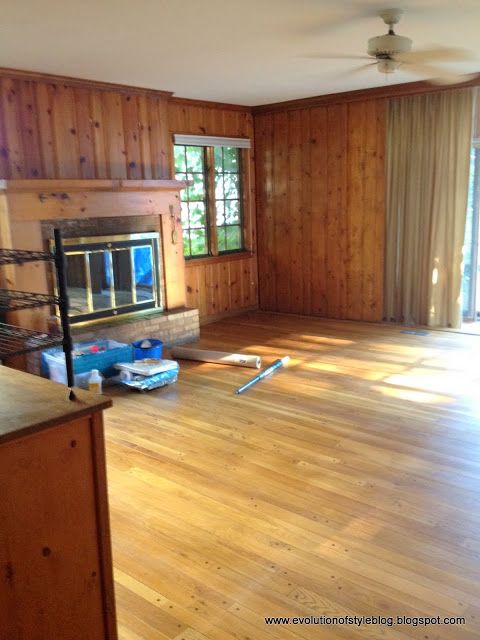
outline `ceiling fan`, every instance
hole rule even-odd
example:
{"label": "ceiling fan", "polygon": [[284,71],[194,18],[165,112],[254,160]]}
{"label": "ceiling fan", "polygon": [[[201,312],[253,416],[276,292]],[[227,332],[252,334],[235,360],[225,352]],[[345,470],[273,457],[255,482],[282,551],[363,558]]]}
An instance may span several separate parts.
{"label": "ceiling fan", "polygon": [[[346,55],[332,56],[316,55],[308,57],[336,59],[361,59],[370,60],[370,62],[357,68],[353,71],[360,71],[375,65],[380,73],[389,74],[395,73],[399,68],[405,66],[407,70],[425,77],[429,77],[429,82],[436,84],[448,84],[463,83],[475,78],[478,74],[460,75],[437,66],[442,63],[471,61],[476,59],[469,51],[457,48],[441,47],[412,51],[412,39],[395,33],[394,28],[399,21],[403,13],[401,9],[392,8],[381,10],[378,13],[388,27],[388,32],[383,35],[373,37],[368,40],[367,56],[352,56]],[[372,58],[376,59],[372,62]]]}

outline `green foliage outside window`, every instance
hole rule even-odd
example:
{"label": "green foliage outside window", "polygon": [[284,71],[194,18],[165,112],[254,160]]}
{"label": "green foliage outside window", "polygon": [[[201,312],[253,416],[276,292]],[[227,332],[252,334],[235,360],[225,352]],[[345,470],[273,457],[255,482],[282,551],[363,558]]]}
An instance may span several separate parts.
{"label": "green foliage outside window", "polygon": [[227,251],[234,251],[242,248],[242,238],[240,192],[240,182],[239,149],[230,147],[216,147],[214,152],[215,166],[215,194],[216,216],[217,244],[219,253]]}
{"label": "green foliage outside window", "polygon": [[180,180],[193,181],[193,185],[181,192],[181,214],[183,233],[184,253],[186,257],[208,256],[208,233],[206,216],[207,200],[205,173],[205,158],[204,147],[194,146],[174,145],[176,179]]}
{"label": "green foliage outside window", "polygon": [[[207,170],[207,148],[198,146],[174,145],[176,179],[193,181],[193,185],[181,192],[181,202],[184,254],[188,258],[212,255],[213,238],[209,234],[209,228],[215,236],[217,250],[219,254],[243,249],[243,236],[241,194],[240,150],[233,147],[213,147],[213,168]],[[210,202],[208,196],[210,181],[214,183],[214,199]]]}

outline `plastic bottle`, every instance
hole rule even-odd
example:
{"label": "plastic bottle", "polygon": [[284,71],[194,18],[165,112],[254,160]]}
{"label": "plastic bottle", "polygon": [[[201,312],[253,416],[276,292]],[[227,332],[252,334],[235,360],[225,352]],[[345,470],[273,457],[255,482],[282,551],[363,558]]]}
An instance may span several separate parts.
{"label": "plastic bottle", "polygon": [[97,369],[93,369],[88,380],[88,387],[91,392],[98,394],[102,394],[102,377]]}

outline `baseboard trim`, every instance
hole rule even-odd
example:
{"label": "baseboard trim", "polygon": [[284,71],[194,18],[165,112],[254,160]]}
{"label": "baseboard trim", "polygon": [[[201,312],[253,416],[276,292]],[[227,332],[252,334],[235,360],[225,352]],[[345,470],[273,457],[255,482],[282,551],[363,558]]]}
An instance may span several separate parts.
{"label": "baseboard trim", "polygon": [[200,326],[206,325],[215,322],[232,317],[240,315],[252,311],[258,311],[259,309],[258,304],[253,306],[247,307],[241,309],[237,309],[213,315],[208,316],[200,317]]}

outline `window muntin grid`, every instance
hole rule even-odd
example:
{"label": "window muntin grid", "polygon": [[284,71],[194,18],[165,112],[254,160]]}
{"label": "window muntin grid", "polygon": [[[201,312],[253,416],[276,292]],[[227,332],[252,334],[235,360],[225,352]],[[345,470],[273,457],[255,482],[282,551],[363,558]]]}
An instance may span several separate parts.
{"label": "window muntin grid", "polygon": [[184,254],[186,258],[200,257],[209,255],[209,245],[207,215],[207,183],[205,170],[206,164],[204,147],[198,146],[174,145],[174,151],[176,179],[194,182],[181,192],[181,214],[183,234]]}

